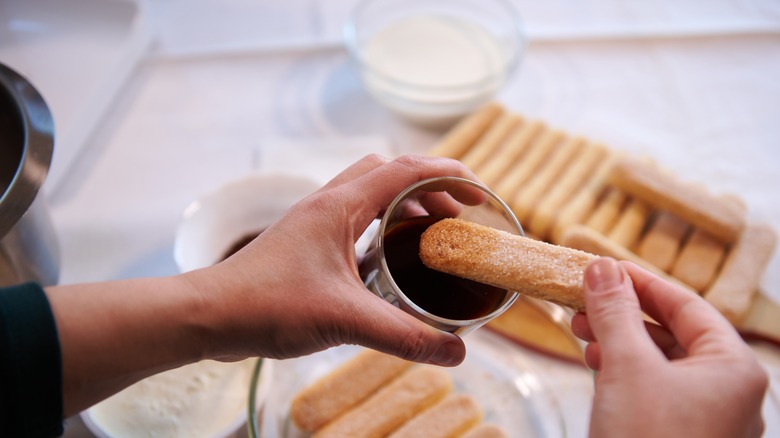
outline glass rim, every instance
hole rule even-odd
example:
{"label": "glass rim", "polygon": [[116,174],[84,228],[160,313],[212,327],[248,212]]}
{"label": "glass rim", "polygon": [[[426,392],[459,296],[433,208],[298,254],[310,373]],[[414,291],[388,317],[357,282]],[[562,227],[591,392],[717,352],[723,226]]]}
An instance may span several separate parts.
{"label": "glass rim", "polygon": [[[386,229],[390,216],[397,206],[413,192],[426,185],[443,181],[451,181],[468,184],[483,191],[501,207],[510,221],[517,229],[519,235],[524,237],[524,231],[512,209],[496,194],[486,186],[478,182],[466,178],[454,176],[442,176],[421,180],[411,185],[398,194],[388,207],[382,217],[377,233],[377,250],[384,256],[384,238]],[[380,258],[380,264],[393,290],[404,304],[409,306],[421,315],[439,324],[460,327],[466,327],[489,320],[502,313],[514,303],[519,296],[519,292],[514,290],[506,290],[511,296],[497,308],[486,315],[476,318],[466,320],[445,318],[434,314],[420,307],[407,297],[395,281],[387,264],[385,256]]]}
{"label": "glass rim", "polygon": [[342,36],[348,51],[352,58],[366,71],[382,80],[394,85],[411,90],[431,92],[445,92],[458,91],[466,89],[487,87],[497,81],[501,81],[510,76],[519,65],[527,44],[527,39],[525,35],[523,22],[519,12],[513,4],[507,0],[491,0],[505,10],[511,20],[512,39],[515,43],[515,47],[510,52],[500,72],[490,75],[483,79],[452,85],[422,85],[405,82],[388,76],[373,68],[364,58],[360,49],[358,40],[359,26],[359,16],[363,11],[381,0],[363,0],[354,8],[342,30]]}

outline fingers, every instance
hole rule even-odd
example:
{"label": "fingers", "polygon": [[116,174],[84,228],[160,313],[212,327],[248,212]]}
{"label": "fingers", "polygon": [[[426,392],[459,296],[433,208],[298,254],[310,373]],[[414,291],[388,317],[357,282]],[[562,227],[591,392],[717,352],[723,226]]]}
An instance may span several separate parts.
{"label": "fingers", "polygon": [[336,187],[348,182],[352,181],[381,166],[386,164],[391,161],[390,159],[377,154],[373,154],[365,157],[349,166],[328,182],[322,189],[326,190],[332,188]]}
{"label": "fingers", "polygon": [[442,217],[455,217],[461,213],[463,206],[451,196],[447,193],[436,192],[432,193],[426,192],[421,192],[418,196],[405,199],[402,203],[396,206],[395,210],[400,218],[405,218],[428,215]]}
{"label": "fingers", "polygon": [[[645,328],[653,342],[666,357],[671,360],[683,358],[687,356],[686,352],[679,344],[672,334],[662,326],[648,321],[644,321]],[[578,313],[573,316],[571,324],[571,328],[574,335],[586,342],[595,343],[596,339],[591,330],[586,315],[582,313]]]}
{"label": "fingers", "polygon": [[[585,352],[586,364],[597,370],[606,359],[601,355],[620,354],[618,350],[627,351],[630,344],[635,352],[648,351],[644,347],[648,338],[667,359],[678,359],[703,353],[732,352],[743,349],[744,344],[730,323],[701,297],[662,279],[630,262],[616,262],[610,259],[601,258],[589,266],[585,274],[586,315],[578,314],[572,318],[572,330],[576,336],[590,343]],[[643,311],[658,324],[641,320]]]}
{"label": "fingers", "polygon": [[[461,163],[453,159],[410,155],[403,156],[390,161],[378,155],[370,155],[354,164],[332,180],[319,192],[318,203],[331,210],[337,209],[343,211],[350,219],[349,226],[354,237],[360,236],[371,221],[384,211],[396,196],[413,183],[426,179],[444,176],[455,176],[477,181],[476,176]],[[454,206],[446,204],[447,193],[432,193],[432,201],[426,195],[422,207],[427,207],[428,201],[433,203],[433,208],[451,211]],[[476,188],[471,189],[460,189],[453,195],[464,199],[472,204],[485,195]],[[451,197],[449,202],[457,204]],[[425,211],[418,206],[419,211]]]}
{"label": "fingers", "polygon": [[584,356],[585,362],[587,366],[593,370],[597,371],[601,371],[601,355],[599,345],[597,342],[592,342],[585,347]]}
{"label": "fingers", "polygon": [[632,263],[621,262],[633,280],[641,306],[648,315],[670,331],[682,348],[692,354],[702,352],[701,348],[729,349],[744,344],[733,326],[713,307],[698,295],[678,287],[661,279]]}
{"label": "fingers", "polygon": [[443,366],[455,366],[461,363],[465,357],[466,350],[463,342],[458,336],[434,328],[420,321],[378,297],[371,295],[368,300],[364,291],[352,295],[361,297],[355,304],[356,312],[351,312],[350,320],[344,326],[355,328],[344,332],[345,338],[338,343],[358,344],[412,361]]}
{"label": "fingers", "polygon": [[639,303],[630,280],[624,268],[611,258],[599,258],[586,268],[584,282],[585,301],[588,324],[594,338],[598,343],[601,356],[600,360],[604,363],[619,363],[627,358],[642,360],[649,355],[657,354],[657,350],[645,328]]}
{"label": "fingers", "polygon": [[486,200],[486,196],[484,192],[472,186],[466,185],[454,185],[445,180],[441,182],[433,182],[429,185],[426,185],[426,189],[435,194],[439,192],[447,192],[447,198],[456,200],[460,203],[468,205],[477,205],[482,203]]}
{"label": "fingers", "polygon": [[[376,168],[351,182],[359,194],[358,204],[369,206],[377,211],[381,210],[388,206],[399,193],[412,184],[425,179],[443,176],[456,176],[477,181],[476,176],[458,161],[447,158],[405,155]],[[459,200],[464,196],[470,203],[480,196],[467,190],[461,190],[462,193],[451,193]]]}

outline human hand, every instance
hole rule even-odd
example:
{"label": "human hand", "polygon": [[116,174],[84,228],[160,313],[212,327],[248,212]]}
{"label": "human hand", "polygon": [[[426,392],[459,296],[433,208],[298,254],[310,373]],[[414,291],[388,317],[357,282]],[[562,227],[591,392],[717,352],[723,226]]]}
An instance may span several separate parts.
{"label": "human hand", "polygon": [[[208,301],[214,333],[206,356],[229,361],[249,356],[288,358],[307,354],[341,344],[359,344],[411,360],[446,365],[460,364],[465,355],[465,347],[457,336],[434,329],[386,302],[368,291],[360,278],[354,245],[369,224],[382,213],[398,193],[414,182],[432,177],[450,175],[475,179],[474,175],[455,160],[416,156],[405,156],[392,161],[376,156],[369,156],[350,167],[317,192],[292,207],[285,216],[234,256],[215,266],[185,274]],[[432,197],[431,205],[442,209],[441,198]]]}
{"label": "human hand", "polygon": [[[709,304],[698,296],[664,281],[631,263],[602,258],[590,264],[585,274],[586,313],[574,315],[572,329],[576,335],[589,343],[584,351],[587,365],[597,371],[589,436],[598,437],[652,436],[719,437],[759,437],[764,427],[760,408],[767,386],[767,377],[751,351],[727,320]],[[643,311],[660,325],[643,321]]]}

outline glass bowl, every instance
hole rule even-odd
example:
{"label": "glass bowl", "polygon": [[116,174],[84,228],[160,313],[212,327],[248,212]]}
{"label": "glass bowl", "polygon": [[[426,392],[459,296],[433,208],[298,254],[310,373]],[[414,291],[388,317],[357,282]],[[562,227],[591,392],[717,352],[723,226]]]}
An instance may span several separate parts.
{"label": "glass bowl", "polygon": [[252,386],[252,409],[260,409],[270,386],[271,370],[264,370],[261,377],[260,369],[271,365],[264,365],[262,359],[249,358],[242,361],[226,363],[207,360],[187,365],[152,376],[134,384],[122,391],[81,413],[81,418],[90,432],[100,438],[143,436],[181,436],[211,438],[227,438],[236,436],[237,432],[243,429],[251,416],[248,410],[247,387]]}
{"label": "glass bowl", "polygon": [[[484,413],[483,421],[500,426],[511,436],[534,438],[560,438],[568,435],[561,407],[555,394],[546,384],[523,351],[514,344],[500,336],[485,330],[478,330],[465,339],[469,353],[465,361],[457,367],[446,369],[453,377],[455,391],[471,395],[482,406]],[[359,352],[361,347],[346,345],[296,359],[265,361],[273,363],[273,382],[267,393],[257,397],[265,402],[262,410],[253,406],[251,391],[249,412],[248,431],[250,437],[303,438],[310,436],[295,428],[289,418],[289,406],[294,395],[303,388]],[[265,380],[265,368],[257,369],[256,379]]]}
{"label": "glass bowl", "polygon": [[493,98],[518,67],[525,45],[525,39],[520,16],[511,3],[504,0],[367,0],[357,6],[343,31],[347,47],[358,67],[364,84],[371,95],[381,104],[401,116],[418,124],[430,126],[448,126]]}

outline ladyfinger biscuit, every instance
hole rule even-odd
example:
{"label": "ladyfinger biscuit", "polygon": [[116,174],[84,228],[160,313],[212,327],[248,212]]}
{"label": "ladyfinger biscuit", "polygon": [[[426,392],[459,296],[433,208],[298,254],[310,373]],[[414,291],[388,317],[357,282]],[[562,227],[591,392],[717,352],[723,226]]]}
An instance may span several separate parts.
{"label": "ladyfinger biscuit", "polygon": [[496,121],[491,125],[487,131],[460,159],[461,162],[472,170],[476,170],[480,166],[495,152],[510,135],[514,131],[524,122],[521,117],[507,112],[500,115]]}
{"label": "ladyfinger biscuit", "polygon": [[387,436],[419,413],[432,406],[447,395],[451,391],[453,383],[449,374],[441,369],[431,366],[414,366],[380,389],[369,398],[315,432],[312,438],[342,438],[346,437],[363,438],[378,438]]}
{"label": "ladyfinger biscuit", "polygon": [[730,250],[717,278],[709,289],[704,293],[704,298],[712,304],[732,322],[735,326],[739,326],[748,313],[760,283],[762,275],[774,252],[777,241],[776,232],[767,224],[750,224],[745,229],[740,238]]}
{"label": "ladyfinger biscuit", "polygon": [[699,229],[694,229],[683,246],[673,266],[670,274],[702,293],[712,281],[726,253],[726,248],[723,243],[712,237],[709,233]]}
{"label": "ladyfinger biscuit", "polygon": [[570,315],[560,307],[545,301],[533,299],[525,296],[519,296],[515,303],[487,324],[488,328],[515,342],[533,350],[539,351],[570,362],[582,364],[584,360],[581,343],[571,332],[568,328]]}
{"label": "ladyfinger biscuit", "polygon": [[551,237],[552,243],[558,243],[563,233],[567,227],[573,224],[583,223],[588,216],[593,212],[607,185],[607,178],[614,163],[620,155],[617,153],[611,153],[609,157],[600,164],[592,176],[585,185],[570,202],[563,206],[557,217]]}
{"label": "ladyfinger biscuit", "polygon": [[715,237],[727,243],[735,242],[745,225],[745,215],[742,210],[705,191],[681,182],[648,163],[637,160],[623,159],[615,165],[610,176],[611,183],[630,194],[647,202],[650,206],[671,212],[692,224],[708,232]]}
{"label": "ladyfinger biscuit", "polygon": [[772,298],[768,297],[764,294],[759,292],[755,296],[753,301],[747,314],[737,327],[740,334],[747,339],[768,340],[780,346],[780,305]]}
{"label": "ladyfinger biscuit", "polygon": [[696,293],[691,287],[672,277],[657,268],[635,254],[631,251],[617,244],[601,234],[586,226],[582,225],[574,225],[567,230],[564,234],[561,241],[561,245],[583,251],[600,256],[610,257],[619,260],[624,260],[632,262],[638,265],[656,275],[678,285],[692,293]]}
{"label": "ladyfinger biscuit", "polygon": [[600,145],[588,145],[570,166],[566,170],[540,201],[537,206],[528,225],[530,230],[534,233],[545,239],[553,226],[558,213],[562,207],[582,186],[588,175],[592,173],[607,152],[605,147]]}
{"label": "ladyfinger biscuit", "polygon": [[643,259],[647,261],[661,270],[668,272],[670,271],[676,259],[682,245],[683,240],[688,233],[689,225],[678,217],[668,212],[659,212],[656,216],[647,232],[642,239],[637,249],[637,254]]}
{"label": "ladyfinger biscuit", "polygon": [[481,168],[475,170],[477,174],[487,186],[491,186],[503,177],[507,169],[514,164],[530,145],[535,137],[545,128],[544,124],[538,121],[532,121],[524,125],[513,133],[504,143],[498,151],[489,158]]}
{"label": "ladyfinger biscuit", "polygon": [[595,231],[602,234],[606,234],[618,218],[621,211],[627,200],[627,197],[625,193],[613,187],[609,187],[603,199],[598,205],[586,222],[586,225]]}
{"label": "ladyfinger biscuit", "polygon": [[290,411],[291,418],[298,428],[309,433],[318,429],[365,399],[386,383],[399,375],[412,365],[412,362],[403,360],[393,356],[366,349],[298,393],[292,401]]}
{"label": "ladyfinger biscuit", "polygon": [[554,180],[559,177],[570,162],[575,159],[584,146],[584,140],[581,138],[569,138],[559,147],[545,164],[523,188],[518,192],[514,198],[510,198],[509,204],[512,209],[519,220],[525,224],[532,215],[535,206],[544,193],[552,186]]}
{"label": "ladyfinger biscuit", "polygon": [[451,394],[435,405],[413,418],[389,436],[389,438],[453,438],[457,437],[480,422],[482,417],[482,410],[478,403],[471,397],[465,394]]}
{"label": "ladyfinger biscuit", "polygon": [[459,122],[456,126],[452,128],[446,136],[431,150],[430,154],[434,156],[448,157],[458,159],[483,135],[498,116],[504,112],[504,108],[497,103],[493,102],[484,106]]}
{"label": "ladyfinger biscuit", "polygon": [[638,240],[647,222],[650,212],[650,210],[643,201],[635,199],[630,199],[617,221],[607,235],[607,237],[616,243],[626,248],[631,249]]}
{"label": "ladyfinger biscuit", "polygon": [[482,423],[464,433],[460,438],[507,438],[508,436],[504,430],[497,426],[492,424]]}
{"label": "ladyfinger biscuit", "polygon": [[584,269],[596,257],[587,253],[527,238],[470,222],[456,219],[444,219],[432,225],[422,234],[420,244],[420,258],[427,267],[447,273],[552,302],[577,310],[584,310],[584,303],[582,294]]}
{"label": "ladyfinger biscuit", "polygon": [[527,154],[524,158],[507,172],[500,180],[495,183],[495,191],[497,195],[503,199],[511,199],[528,179],[540,168],[542,163],[552,152],[560,142],[563,136],[561,131],[555,130],[546,130],[535,140]]}

